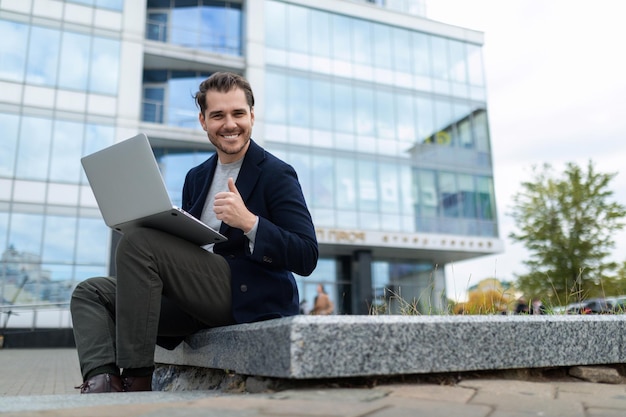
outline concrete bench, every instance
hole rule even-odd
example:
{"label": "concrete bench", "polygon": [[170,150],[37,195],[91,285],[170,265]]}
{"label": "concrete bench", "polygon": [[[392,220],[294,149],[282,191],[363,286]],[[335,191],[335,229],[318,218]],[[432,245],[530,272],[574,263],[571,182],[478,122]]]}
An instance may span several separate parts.
{"label": "concrete bench", "polygon": [[559,315],[535,316],[297,316],[256,323],[231,326],[202,331],[190,337],[173,351],[158,348],[154,358],[158,365],[192,367],[197,372],[203,369],[229,370],[244,375],[290,379],[311,379],[400,375],[528,368],[535,368],[626,363],[626,315],[563,316]]}

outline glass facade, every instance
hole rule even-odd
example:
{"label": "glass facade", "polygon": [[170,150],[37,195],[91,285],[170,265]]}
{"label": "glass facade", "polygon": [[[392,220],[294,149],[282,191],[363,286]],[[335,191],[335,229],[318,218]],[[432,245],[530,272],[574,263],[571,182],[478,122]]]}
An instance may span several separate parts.
{"label": "glass facade", "polygon": [[[116,130],[115,111],[120,79],[121,40],[118,32],[103,29],[96,32],[91,27],[75,24],[63,25],[52,20],[38,19],[36,25],[20,13],[3,13],[0,19],[0,32],[4,40],[0,45],[0,83],[3,93],[0,99],[0,131],[3,137],[0,152],[0,250],[1,256],[0,285],[0,304],[49,303],[67,303],[75,283],[88,277],[108,274],[110,231],[103,222],[81,168],[80,157],[114,143]],[[123,0],[71,1],[85,8],[80,11],[102,9],[120,18],[123,7]],[[88,103],[101,103],[96,116],[87,112]]]}
{"label": "glass facade", "polygon": [[[112,234],[103,222],[80,165],[80,157],[147,129],[154,142],[153,148],[174,204],[179,204],[186,171],[211,156],[211,147],[184,140],[203,138],[193,97],[200,81],[215,71],[226,69],[250,76],[257,94],[255,140],[295,167],[317,228],[355,233],[417,233],[429,236],[498,238],[481,44],[378,21],[373,5],[416,15],[424,14],[422,0],[353,2],[371,19],[359,18],[290,1],[147,0],[145,9],[128,8],[129,0],[66,0],[65,5],[74,15],[38,15],[0,3],[0,90],[0,132],[0,251],[2,255],[0,303],[66,303],[75,283],[87,277],[109,274]],[[341,251],[321,241],[323,256],[311,277],[297,279],[302,298],[312,308],[317,284],[323,284],[336,306],[336,314],[356,312],[354,289],[365,284],[372,295],[369,308],[395,313],[402,308],[401,299],[409,300],[422,312],[441,310],[446,293],[442,268],[432,257],[390,251],[368,258],[368,248],[356,246]],[[152,47],[148,59],[141,60],[141,50]],[[246,16],[249,10],[263,11]]]}
{"label": "glass facade", "polygon": [[266,90],[270,92],[265,103],[267,127],[264,138],[302,173],[305,192],[318,226],[393,231],[414,231],[475,236],[497,236],[492,174],[486,113],[485,92],[479,46],[406,29],[275,1],[267,1],[267,11],[270,21],[266,27],[267,57]]}

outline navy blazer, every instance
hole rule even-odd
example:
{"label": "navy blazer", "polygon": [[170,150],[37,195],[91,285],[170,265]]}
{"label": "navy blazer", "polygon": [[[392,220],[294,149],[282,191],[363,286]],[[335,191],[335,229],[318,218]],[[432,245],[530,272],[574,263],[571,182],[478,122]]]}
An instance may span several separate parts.
{"label": "navy blazer", "polygon": [[[235,184],[247,208],[259,218],[253,253],[249,249],[249,241],[242,231],[222,223],[220,231],[229,241],[215,244],[214,252],[225,257],[231,270],[232,311],[234,320],[238,323],[251,322],[299,314],[299,295],[292,272],[304,276],[310,275],[316,267],[319,253],[315,230],[295,170],[251,140]],[[182,208],[199,219],[201,215],[216,168],[218,158],[216,154],[202,164],[191,169],[187,174],[183,189]]]}

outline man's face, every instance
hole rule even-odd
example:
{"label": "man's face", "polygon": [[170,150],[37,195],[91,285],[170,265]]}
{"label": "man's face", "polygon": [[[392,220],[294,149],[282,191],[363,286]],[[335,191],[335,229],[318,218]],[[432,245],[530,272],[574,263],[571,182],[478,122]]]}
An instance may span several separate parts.
{"label": "man's face", "polygon": [[243,89],[235,88],[226,93],[210,91],[206,95],[206,112],[199,114],[199,120],[211,143],[216,147],[220,163],[230,163],[241,159],[245,154],[248,148],[254,121],[254,111],[248,106]]}

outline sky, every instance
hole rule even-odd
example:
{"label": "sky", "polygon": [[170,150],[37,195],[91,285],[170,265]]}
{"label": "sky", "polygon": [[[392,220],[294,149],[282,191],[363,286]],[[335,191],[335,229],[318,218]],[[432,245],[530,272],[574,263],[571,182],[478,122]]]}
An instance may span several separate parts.
{"label": "sky", "polygon": [[[529,272],[522,262],[529,255],[522,244],[512,242],[507,236],[516,228],[511,216],[512,196],[521,190],[521,182],[530,179],[532,165],[551,164],[559,176],[569,161],[585,167],[591,159],[598,172],[618,174],[608,186],[614,193],[612,200],[626,206],[626,44],[626,25],[622,22],[626,12],[626,1],[613,0],[427,0],[427,18],[484,32],[483,58],[486,76],[487,96],[500,239],[504,241],[504,252],[448,265],[446,271],[448,297],[457,300],[465,300],[468,287],[486,278],[493,277],[506,281],[514,281],[516,276]],[[611,259],[621,263],[626,260],[626,231],[621,231],[615,237],[616,246]]]}

